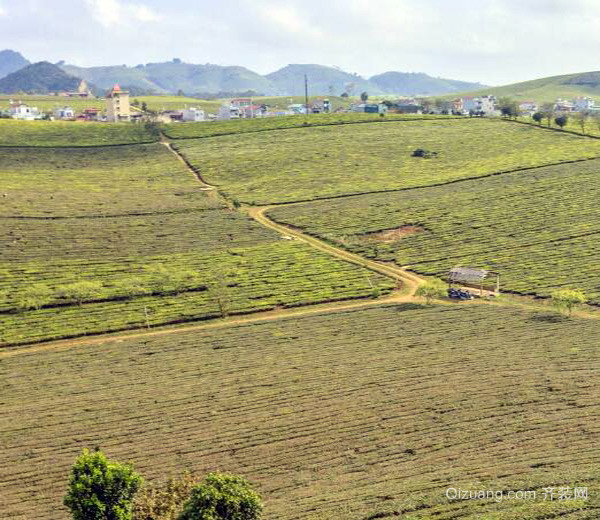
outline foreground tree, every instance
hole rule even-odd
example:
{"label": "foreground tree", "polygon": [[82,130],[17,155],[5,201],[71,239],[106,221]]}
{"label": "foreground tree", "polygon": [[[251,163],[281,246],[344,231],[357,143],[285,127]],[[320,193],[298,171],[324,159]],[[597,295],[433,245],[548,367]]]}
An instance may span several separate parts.
{"label": "foreground tree", "polygon": [[552,304],[559,312],[570,316],[575,308],[579,305],[587,302],[587,298],[584,292],[578,289],[560,289],[553,292],[551,296]]}
{"label": "foreground tree", "polygon": [[207,476],[202,483],[193,488],[189,499],[184,506],[183,512],[179,515],[178,520],[256,520],[260,518],[262,507],[260,497],[252,488],[248,481],[239,476],[225,474],[213,473]]}
{"label": "foreground tree", "polygon": [[74,464],[69,482],[69,488],[63,502],[70,510],[74,520],[131,520],[133,499],[143,482],[142,477],[135,472],[131,465],[108,461],[105,455],[97,448],[93,453],[85,449]]}
{"label": "foreground tree", "polygon": [[430,305],[434,299],[438,299],[443,298],[446,294],[446,284],[442,280],[436,279],[427,280],[427,281],[420,285],[416,292],[416,296],[425,298],[427,304]]}

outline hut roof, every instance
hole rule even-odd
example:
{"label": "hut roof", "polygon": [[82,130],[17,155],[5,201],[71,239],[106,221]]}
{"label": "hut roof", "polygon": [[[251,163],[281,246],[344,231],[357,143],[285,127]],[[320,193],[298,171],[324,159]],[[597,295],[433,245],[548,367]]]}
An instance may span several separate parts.
{"label": "hut roof", "polygon": [[488,270],[472,268],[464,267],[454,267],[449,272],[449,277],[450,281],[472,282],[476,282],[480,283],[486,278],[489,272]]}

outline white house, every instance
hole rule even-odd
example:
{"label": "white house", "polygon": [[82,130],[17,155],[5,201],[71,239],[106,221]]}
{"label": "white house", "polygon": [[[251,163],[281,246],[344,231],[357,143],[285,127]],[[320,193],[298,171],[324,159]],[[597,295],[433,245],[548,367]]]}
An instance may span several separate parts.
{"label": "white house", "polygon": [[183,109],[182,116],[182,120],[186,122],[199,122],[205,120],[205,114],[203,110],[193,107],[189,108]]}
{"label": "white house", "polygon": [[464,112],[470,113],[471,111],[477,113],[481,112],[487,115],[492,115],[496,114],[496,104],[497,100],[495,96],[491,95],[487,95],[479,97],[466,97],[462,98],[462,108]]}
{"label": "white house", "polygon": [[593,99],[588,97],[579,97],[574,100],[573,107],[574,111],[581,112],[586,111],[590,111],[595,109],[595,104]]}
{"label": "white house", "polygon": [[73,119],[75,115],[74,110],[70,107],[65,107],[59,108],[57,107],[54,114],[56,119]]}
{"label": "white house", "polygon": [[40,119],[41,115],[36,107],[29,107],[27,104],[18,102],[20,103],[11,103],[9,111],[10,116],[14,119],[23,120],[33,120]]}

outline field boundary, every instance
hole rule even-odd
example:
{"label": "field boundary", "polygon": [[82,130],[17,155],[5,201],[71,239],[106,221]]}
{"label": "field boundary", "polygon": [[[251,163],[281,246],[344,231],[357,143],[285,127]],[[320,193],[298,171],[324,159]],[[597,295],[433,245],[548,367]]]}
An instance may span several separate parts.
{"label": "field boundary", "polygon": [[43,221],[64,220],[104,219],[148,216],[171,215],[193,213],[198,213],[224,209],[222,208],[192,208],[188,209],[176,210],[169,211],[147,212],[99,215],[100,214],[84,215],[62,216],[28,216],[0,215],[0,219],[23,220],[39,220]]}
{"label": "field boundary", "polygon": [[597,140],[600,139],[600,136],[597,136],[583,133],[572,130],[557,128],[546,126],[540,125],[532,122],[516,120],[501,118],[500,120],[505,122],[514,123],[525,125],[544,130],[548,130],[557,132],[569,134],[581,137],[585,137]]}
{"label": "field boundary", "polygon": [[334,122],[330,123],[312,123],[286,127],[265,129],[258,129],[241,132],[233,132],[219,133],[205,136],[185,137],[172,137],[164,132],[164,126],[161,131],[170,139],[178,141],[181,140],[204,139],[234,135],[239,135],[253,133],[268,132],[288,130],[294,130],[313,127],[334,126],[338,126],[369,123],[399,123],[421,121],[435,121],[458,120],[468,120],[467,116],[442,116],[440,117],[420,117],[412,119],[396,119],[392,118],[388,119],[384,118],[363,121]]}
{"label": "field boundary", "polygon": [[143,141],[132,143],[111,143],[92,145],[79,145],[81,146],[65,145],[38,146],[32,145],[10,145],[0,144],[0,150],[21,149],[30,149],[50,150],[54,149],[69,150],[77,150],[101,148],[114,148],[132,146],[136,146],[161,143],[158,137],[154,140],[148,141]]}

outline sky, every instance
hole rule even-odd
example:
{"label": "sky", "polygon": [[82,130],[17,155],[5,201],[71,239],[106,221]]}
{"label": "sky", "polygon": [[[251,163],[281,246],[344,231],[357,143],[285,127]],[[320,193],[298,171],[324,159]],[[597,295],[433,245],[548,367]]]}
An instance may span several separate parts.
{"label": "sky", "polygon": [[136,64],[181,59],[186,62],[245,66],[263,75],[291,63],[314,63],[336,67],[366,77],[387,71],[424,72],[434,76],[499,85],[547,76],[600,69],[600,0],[216,0],[0,0],[0,49],[9,48],[20,52],[31,61],[61,61],[82,66]]}

